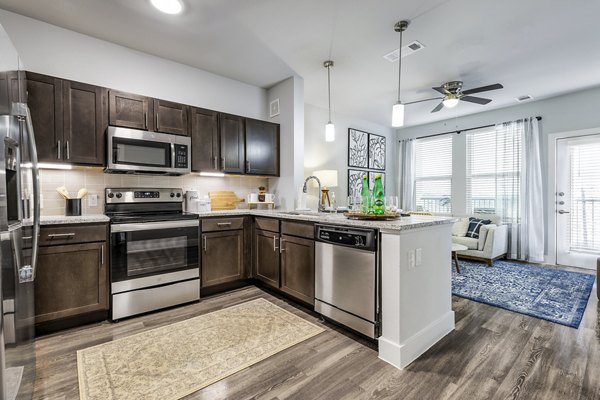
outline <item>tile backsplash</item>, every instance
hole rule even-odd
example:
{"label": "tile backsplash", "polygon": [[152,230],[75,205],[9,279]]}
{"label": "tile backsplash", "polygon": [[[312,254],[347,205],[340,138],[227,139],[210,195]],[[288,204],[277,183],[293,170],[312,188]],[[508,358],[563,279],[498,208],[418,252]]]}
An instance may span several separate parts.
{"label": "tile backsplash", "polygon": [[65,186],[73,197],[80,188],[87,188],[90,195],[98,195],[97,206],[89,206],[89,195],[82,201],[82,214],[98,214],[104,212],[104,189],[108,187],[151,187],[162,188],[171,187],[185,190],[197,190],[201,196],[207,195],[209,191],[226,190],[234,191],[238,197],[245,198],[250,192],[257,192],[259,186],[269,187],[267,178],[243,177],[203,177],[196,174],[175,177],[155,176],[144,176],[117,174],[105,174],[101,168],[84,168],[69,170],[54,170],[46,169],[40,170],[40,180],[42,199],[41,215],[65,215],[65,201],[56,191],[56,187]]}

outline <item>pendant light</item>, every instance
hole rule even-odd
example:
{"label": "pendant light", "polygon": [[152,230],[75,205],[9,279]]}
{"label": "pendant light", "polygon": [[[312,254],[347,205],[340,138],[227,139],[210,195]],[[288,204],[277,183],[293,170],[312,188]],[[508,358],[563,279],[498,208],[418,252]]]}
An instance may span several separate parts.
{"label": "pendant light", "polygon": [[398,90],[397,103],[393,105],[392,114],[392,127],[402,127],[404,124],[404,110],[405,106],[401,102],[400,98],[401,80],[402,54],[401,55],[402,47],[402,33],[407,29],[409,22],[405,20],[396,23],[394,27],[395,31],[400,33],[400,41],[398,57],[399,68],[398,69]]}
{"label": "pendant light", "polygon": [[330,67],[334,66],[334,62],[330,60],[324,62],[324,67],[327,68],[328,84],[328,109],[329,115],[328,113],[329,118],[327,123],[325,127],[325,142],[331,142],[335,141],[335,127],[331,120],[331,96],[330,73]]}

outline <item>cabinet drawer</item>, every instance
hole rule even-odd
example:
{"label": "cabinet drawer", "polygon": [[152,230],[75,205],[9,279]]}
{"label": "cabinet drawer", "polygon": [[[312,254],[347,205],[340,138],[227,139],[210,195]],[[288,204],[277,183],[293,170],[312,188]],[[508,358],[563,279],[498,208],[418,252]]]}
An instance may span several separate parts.
{"label": "cabinet drawer", "polygon": [[278,219],[266,218],[255,218],[255,225],[256,229],[264,230],[274,232],[279,232],[279,221]]}
{"label": "cabinet drawer", "polygon": [[54,227],[43,226],[40,230],[40,246],[62,245],[67,244],[106,241],[107,237],[107,227],[105,224],[97,225],[90,225],[85,224],[81,225],[58,226]]}
{"label": "cabinet drawer", "polygon": [[310,223],[302,223],[298,222],[282,221],[281,226],[281,230],[282,234],[300,237],[310,239],[314,239],[314,224]]}
{"label": "cabinet drawer", "polygon": [[238,217],[234,218],[229,218],[207,219],[202,219],[202,232],[219,231],[234,230],[243,229],[244,221],[244,217]]}

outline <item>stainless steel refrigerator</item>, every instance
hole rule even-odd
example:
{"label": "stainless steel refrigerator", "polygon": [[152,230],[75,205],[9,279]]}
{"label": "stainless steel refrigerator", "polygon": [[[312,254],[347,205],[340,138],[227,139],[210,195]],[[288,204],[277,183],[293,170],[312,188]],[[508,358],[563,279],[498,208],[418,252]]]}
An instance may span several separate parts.
{"label": "stainless steel refrigerator", "polygon": [[1,312],[0,325],[0,400],[32,399],[35,375],[34,319],[34,283],[37,258],[40,213],[39,202],[39,180],[35,142],[29,110],[26,103],[26,85],[19,57],[6,32],[0,24],[0,257],[1,263],[0,286],[0,308]]}

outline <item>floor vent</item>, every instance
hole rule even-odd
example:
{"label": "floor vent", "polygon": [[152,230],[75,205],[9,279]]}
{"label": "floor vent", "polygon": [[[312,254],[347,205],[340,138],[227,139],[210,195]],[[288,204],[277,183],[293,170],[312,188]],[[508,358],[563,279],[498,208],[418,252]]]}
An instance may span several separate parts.
{"label": "floor vent", "polygon": [[[402,47],[402,56],[403,58],[416,52],[421,50],[426,47],[418,41],[413,41],[407,45]],[[383,58],[390,62],[394,62],[398,61],[398,55],[399,51],[397,49],[383,56]]]}

